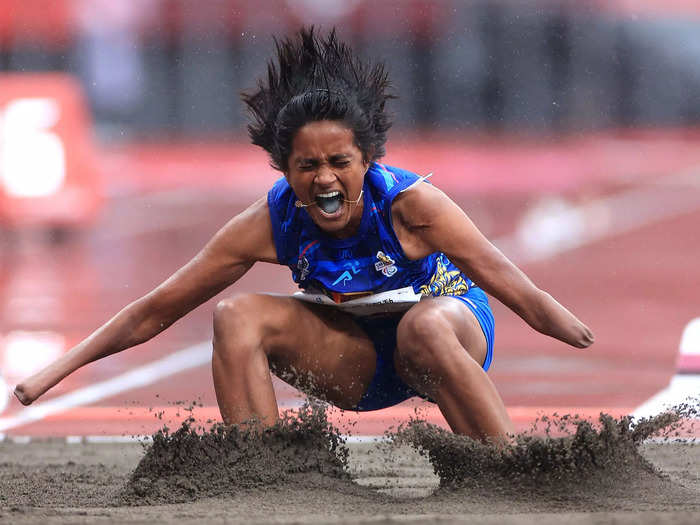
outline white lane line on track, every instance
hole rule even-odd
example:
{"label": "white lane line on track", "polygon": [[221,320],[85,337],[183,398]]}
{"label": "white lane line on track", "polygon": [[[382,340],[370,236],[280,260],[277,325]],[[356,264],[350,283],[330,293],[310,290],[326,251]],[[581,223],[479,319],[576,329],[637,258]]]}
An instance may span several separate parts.
{"label": "white lane line on track", "polygon": [[[65,436],[65,442],[70,445],[89,444],[97,444],[150,443],[153,439],[151,435],[87,435],[83,436],[77,435]],[[346,444],[383,443],[390,443],[392,439],[384,435],[341,435]],[[700,440],[696,437],[686,437],[674,436],[672,437],[654,437],[644,440],[644,443],[653,444],[682,443],[690,445],[700,446]],[[2,434],[0,434],[0,442],[5,439],[15,444],[31,444],[35,439],[38,441],[43,441],[47,438],[27,436],[12,436],[7,438]]]}
{"label": "white lane line on track", "polygon": [[[152,435],[89,435],[83,436],[77,435],[65,436],[65,442],[68,444],[82,444],[86,443],[93,444],[110,444],[133,443],[145,443],[152,442]],[[383,435],[341,435],[342,439],[348,444],[390,442],[391,439]],[[36,438],[29,436],[12,436],[6,439],[16,444],[29,444],[35,439],[42,441],[42,437]],[[0,434],[0,441],[5,439],[4,435]]]}
{"label": "white lane line on track", "polygon": [[693,402],[700,394],[700,374],[685,374],[681,375],[675,375],[668,386],[653,396],[641,405],[631,414],[635,419],[651,417],[656,415],[664,411],[688,401]]}
{"label": "white lane line on track", "polygon": [[70,435],[65,438],[66,444],[81,444],[85,443],[96,444],[108,444],[131,443],[137,443],[152,442],[153,440],[152,436],[148,435],[87,435],[83,436],[79,435]]}
{"label": "white lane line on track", "polygon": [[209,363],[211,359],[212,348],[210,340],[186,348],[163,358],[141,366],[113,378],[87,386],[49,400],[20,410],[17,414],[0,419],[0,432],[38,421],[48,416],[76,407],[86,405],[123,392],[149,385],[171,375]]}
{"label": "white lane line on track", "polygon": [[[581,227],[556,243],[541,250],[535,250],[525,245],[516,233],[493,240],[494,244],[516,262],[520,264],[541,261],[562,253],[611,237],[633,231],[660,221],[673,218],[700,209],[700,165],[666,177],[662,181],[599,198],[578,206],[573,206],[566,212],[567,218],[575,217]],[[671,187],[680,190],[669,194],[657,190]],[[594,220],[602,217],[602,221]]]}
{"label": "white lane line on track", "polygon": [[[636,409],[632,414],[636,418],[650,417],[677,406],[686,404],[697,407],[700,400],[700,374],[696,369],[694,359],[700,356],[700,317],[689,321],[682,333],[679,348],[679,355],[676,363],[677,371],[676,375],[672,377],[668,386],[657,393]],[[700,415],[695,418],[700,420]]]}

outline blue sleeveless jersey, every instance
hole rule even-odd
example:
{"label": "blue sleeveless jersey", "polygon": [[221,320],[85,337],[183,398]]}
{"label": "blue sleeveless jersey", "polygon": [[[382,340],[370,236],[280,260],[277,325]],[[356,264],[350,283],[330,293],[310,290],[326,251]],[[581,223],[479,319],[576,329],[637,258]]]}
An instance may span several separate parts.
{"label": "blue sleeveless jersey", "polygon": [[434,296],[465,295],[474,284],[442,253],[435,253],[418,260],[410,260],[405,256],[392,226],[391,208],[394,197],[421,179],[415,173],[373,162],[365,176],[363,189],[364,209],[359,229],[354,236],[342,239],[333,238],[322,231],[312,220],[305,209],[295,207],[296,196],[284,177],[279,179],[268,193],[268,201],[278,262],[291,268],[294,281],[305,291],[325,294],[338,303],[364,295],[398,289],[412,286],[415,293]]}

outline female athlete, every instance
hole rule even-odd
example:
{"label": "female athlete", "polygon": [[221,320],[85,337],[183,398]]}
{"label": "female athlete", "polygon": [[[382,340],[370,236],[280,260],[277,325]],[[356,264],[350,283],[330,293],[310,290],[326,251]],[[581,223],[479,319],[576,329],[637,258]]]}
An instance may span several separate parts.
{"label": "female athlete", "polygon": [[279,418],[270,372],[307,393],[347,410],[372,410],[390,406],[417,395],[436,402],[453,431],[481,439],[505,439],[514,431],[502,401],[486,372],[493,358],[494,322],[485,291],[509,307],[534,329],[581,349],[593,343],[593,333],[571,313],[533,283],[481,234],[465,213],[441,191],[411,172],[379,163],[391,123],[385,109],[390,87],[383,66],[363,63],[333,32],[320,38],[312,29],[302,29],[298,34],[277,44],[276,57],[256,89],[242,96],[253,117],[248,129],[253,143],[268,151],[273,167],[285,174],[266,195],[227,223],[190,262],[148,294],[135,301],[59,359],[15,387],[15,395],[27,405],[82,365],[147,341],[199,305],[237,281],[259,260],[287,266],[304,294],[289,297],[261,294],[237,295],[219,302],[214,313],[212,371],[218,405],[225,424],[236,424],[254,420],[267,427]]}

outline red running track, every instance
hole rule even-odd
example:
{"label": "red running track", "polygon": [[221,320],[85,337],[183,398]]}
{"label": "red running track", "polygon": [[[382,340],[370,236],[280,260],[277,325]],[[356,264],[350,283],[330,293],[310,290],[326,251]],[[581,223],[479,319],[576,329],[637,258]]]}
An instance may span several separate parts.
{"label": "red running track", "polygon": [[[467,145],[461,158],[466,170],[457,171],[441,160],[433,183],[446,188],[491,238],[504,239],[514,232],[522,216],[544,191],[563,194],[574,205],[605,203],[606,196],[639,190],[657,197],[663,212],[653,220],[653,213],[632,229],[603,235],[579,247],[520,264],[528,275],[595,329],[597,342],[590,350],[577,350],[532,332],[516,316],[493,300],[497,328],[495,362],[490,372],[520,430],[529,426],[538,414],[574,412],[593,417],[602,409],[616,415],[627,413],[667,385],[672,375],[681,331],[688,320],[699,315],[700,255],[700,185],[697,178],[679,179],[674,174],[700,165],[700,149],[695,138],[582,139],[571,152],[568,143],[545,147]],[[126,179],[112,183],[115,195],[96,227],[59,244],[46,242],[38,235],[22,235],[3,241],[0,274],[0,322],[2,338],[2,372],[8,384],[20,379],[22,370],[7,361],[7,341],[18,334],[58,336],[64,349],[78,341],[128,302],[142,295],[188,260],[220,226],[275,177],[260,155],[240,162],[250,170],[266,174],[249,186],[243,177],[218,182],[207,175],[201,185],[196,163],[228,162],[221,151],[205,160],[196,148],[187,158],[184,150],[160,163],[163,171],[173,170],[179,178],[137,183],[156,164],[148,151],[142,148],[121,163],[144,167],[143,174],[129,172]],[[0,430],[8,435],[58,436],[71,435],[125,435],[151,433],[164,423],[152,414],[164,409],[173,426],[176,401],[199,402],[204,419],[217,417],[209,367],[205,364],[32,422]],[[211,338],[211,312],[217,297],[145,345],[84,367],[41,399],[42,404],[113,378]],[[261,264],[224,295],[245,291],[292,291],[287,269]],[[412,404],[366,415],[344,414],[342,421],[351,421],[354,434],[373,435],[405,419],[414,409]],[[411,155],[454,156],[455,146],[442,144],[422,150],[401,145],[391,162],[411,168]],[[12,399],[0,416],[0,424],[28,412]],[[278,397],[284,407],[299,403],[290,388],[279,384]],[[544,171],[533,184],[517,183],[519,162],[524,172]],[[621,221],[625,211],[608,205],[603,214],[611,225]],[[508,170],[509,175],[480,183],[474,167],[491,174]],[[558,179],[569,161],[578,164],[568,172],[582,172],[562,182]],[[586,150],[595,162],[597,176],[586,176]],[[438,412],[428,405],[422,414],[430,420],[444,424]],[[107,173],[119,163],[112,154],[104,155]],[[633,161],[634,152],[648,162]]]}

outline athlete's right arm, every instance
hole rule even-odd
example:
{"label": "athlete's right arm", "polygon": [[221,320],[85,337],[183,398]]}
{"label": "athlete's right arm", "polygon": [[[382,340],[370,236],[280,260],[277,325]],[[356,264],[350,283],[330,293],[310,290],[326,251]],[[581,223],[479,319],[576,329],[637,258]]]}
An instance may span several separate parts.
{"label": "athlete's right arm", "polygon": [[241,278],[256,261],[277,262],[268,206],[266,198],[262,198],[231,220],[214,236],[194,258],[152,291],[128,305],[84,340],[42,370],[18,384],[15,389],[15,396],[25,405],[29,404],[74,371],[86,364],[147,341],[195,308]]}

